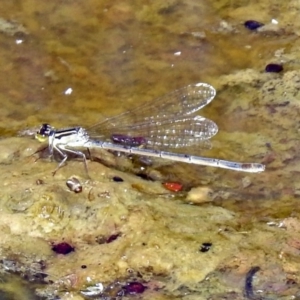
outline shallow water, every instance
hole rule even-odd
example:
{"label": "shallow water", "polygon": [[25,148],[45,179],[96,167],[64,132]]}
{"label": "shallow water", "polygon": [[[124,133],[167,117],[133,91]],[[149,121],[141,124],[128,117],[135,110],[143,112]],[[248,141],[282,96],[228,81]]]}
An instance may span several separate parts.
{"label": "shallow water", "polygon": [[[267,222],[299,215],[298,201],[299,193],[299,129],[298,114],[300,96],[298,92],[300,76],[298,69],[300,54],[298,36],[300,32],[300,22],[298,18],[300,7],[298,1],[281,2],[275,1],[221,1],[171,0],[166,3],[159,1],[144,2],[136,1],[56,1],[18,0],[2,3],[0,18],[0,64],[2,71],[0,86],[1,113],[0,132],[5,137],[16,136],[19,130],[37,126],[41,123],[48,122],[56,127],[65,127],[75,125],[89,126],[108,116],[117,114],[191,83],[207,82],[216,87],[218,93],[214,101],[199,113],[218,124],[220,131],[212,142],[214,148],[193,154],[247,162],[262,162],[266,164],[266,172],[259,174],[248,174],[179,164],[158,167],[167,179],[182,182],[186,190],[199,185],[209,186],[214,192],[213,204],[238,212],[246,213],[240,224],[241,228],[252,228],[254,222]],[[269,24],[273,18],[279,22],[263,32],[251,32],[243,26],[244,20],[253,19]],[[284,71],[279,74],[265,74],[264,69],[269,62],[283,63]]]}
{"label": "shallow water", "polygon": [[[1,66],[6,75],[1,82],[0,90],[3,106],[2,128],[6,129],[12,120],[15,129],[45,121],[49,121],[57,126],[67,126],[74,123],[86,126],[95,123],[104,115],[109,115],[126,110],[144,101],[152,99],[191,83],[202,81],[217,85],[219,77],[237,70],[248,68],[263,70],[265,64],[275,50],[291,42],[288,38],[280,40],[275,36],[263,36],[247,31],[243,26],[244,17],[237,17],[228,27],[219,24],[230,17],[230,9],[238,10],[238,5],[208,2],[199,3],[192,1],[169,1],[166,5],[155,1],[150,5],[145,3],[120,1],[113,4],[91,0],[83,2],[53,1],[46,3],[31,1],[3,3],[3,19],[14,20],[24,25],[28,34],[18,33],[10,37],[6,34],[1,34]],[[206,109],[207,114],[219,124],[226,122],[222,117],[227,106],[226,102],[232,102],[237,96],[232,95],[230,99],[221,99],[224,105],[216,112],[217,102]],[[243,1],[239,6],[249,13],[250,5],[245,8]],[[67,88],[72,88],[73,93],[66,95]],[[251,51],[245,47],[251,45]]]}

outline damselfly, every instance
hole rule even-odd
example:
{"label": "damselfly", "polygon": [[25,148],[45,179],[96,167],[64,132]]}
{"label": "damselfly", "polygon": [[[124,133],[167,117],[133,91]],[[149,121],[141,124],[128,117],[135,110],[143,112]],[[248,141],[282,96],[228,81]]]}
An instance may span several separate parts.
{"label": "damselfly", "polygon": [[119,115],[108,119],[87,129],[76,127],[57,130],[48,124],[43,124],[35,136],[40,142],[48,139],[50,155],[53,155],[54,150],[60,154],[62,159],[54,173],[66,162],[69,154],[74,154],[82,157],[87,168],[85,154],[78,148],[99,148],[138,155],[161,158],[188,163],[254,173],[264,171],[265,166],[259,163],[242,163],[165,151],[172,148],[180,148],[198,145],[208,140],[217,133],[219,127],[212,121],[200,116],[193,116],[193,114],[212,101],[216,94],[216,90],[211,85],[204,83],[197,83],[177,90],[162,97]]}

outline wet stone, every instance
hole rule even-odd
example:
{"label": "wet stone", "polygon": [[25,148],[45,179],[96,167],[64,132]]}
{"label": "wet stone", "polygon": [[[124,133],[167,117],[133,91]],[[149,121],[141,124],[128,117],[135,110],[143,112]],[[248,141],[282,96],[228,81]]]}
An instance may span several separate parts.
{"label": "wet stone", "polygon": [[245,22],[244,25],[247,29],[251,30],[255,30],[259,28],[260,27],[264,26],[264,24],[260,22],[253,20],[249,20]]}
{"label": "wet stone", "polygon": [[75,193],[81,193],[82,191],[82,186],[80,182],[77,178],[73,177],[69,179],[66,182],[66,184],[70,191],[73,191]]}
{"label": "wet stone", "polygon": [[268,72],[278,73],[282,71],[283,70],[283,66],[279,64],[271,63],[272,64],[268,64],[265,68],[265,71]]}

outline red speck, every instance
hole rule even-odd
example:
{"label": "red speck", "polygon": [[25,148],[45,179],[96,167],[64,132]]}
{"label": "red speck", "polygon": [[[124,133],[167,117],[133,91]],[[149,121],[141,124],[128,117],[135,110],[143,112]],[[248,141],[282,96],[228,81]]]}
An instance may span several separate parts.
{"label": "red speck", "polygon": [[61,242],[63,243],[60,243],[53,245],[52,250],[58,254],[62,254],[64,255],[68,254],[76,249],[69,244],[65,242]]}
{"label": "red speck", "polygon": [[142,283],[136,282],[131,282],[124,286],[123,288],[125,292],[125,294],[133,295],[136,294],[140,294],[144,292],[146,288]]}
{"label": "red speck", "polygon": [[183,186],[181,183],[173,182],[167,182],[163,183],[163,185],[167,190],[175,192],[178,192],[182,190]]}

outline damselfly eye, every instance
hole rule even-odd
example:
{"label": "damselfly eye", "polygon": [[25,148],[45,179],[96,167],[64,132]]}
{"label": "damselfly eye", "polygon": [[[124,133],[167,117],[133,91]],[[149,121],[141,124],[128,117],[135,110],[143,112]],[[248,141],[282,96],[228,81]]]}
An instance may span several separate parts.
{"label": "damselfly eye", "polygon": [[39,135],[46,137],[50,135],[52,128],[49,124],[42,124],[42,125],[38,132],[36,133]]}
{"label": "damselfly eye", "polygon": [[48,124],[42,124],[41,128],[38,130],[35,136],[35,138],[41,142],[43,142],[47,140],[47,139],[50,135],[53,130],[53,128]]}

